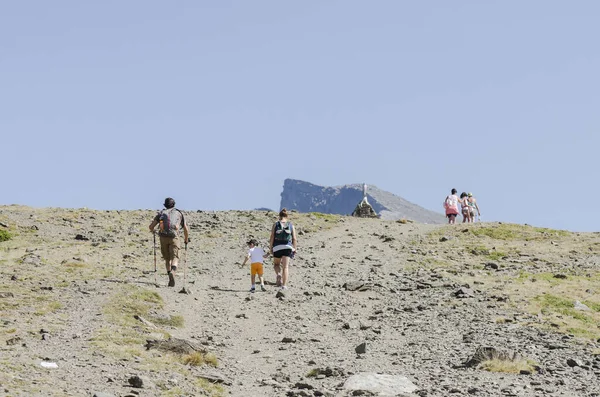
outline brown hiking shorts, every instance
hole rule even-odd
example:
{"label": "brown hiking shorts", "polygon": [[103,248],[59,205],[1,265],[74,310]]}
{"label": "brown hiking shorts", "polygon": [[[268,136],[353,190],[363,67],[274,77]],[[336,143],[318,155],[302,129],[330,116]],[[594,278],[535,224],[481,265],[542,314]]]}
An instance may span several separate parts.
{"label": "brown hiking shorts", "polygon": [[179,259],[179,255],[180,243],[178,237],[170,237],[160,236],[161,254],[165,260],[171,260],[176,258]]}

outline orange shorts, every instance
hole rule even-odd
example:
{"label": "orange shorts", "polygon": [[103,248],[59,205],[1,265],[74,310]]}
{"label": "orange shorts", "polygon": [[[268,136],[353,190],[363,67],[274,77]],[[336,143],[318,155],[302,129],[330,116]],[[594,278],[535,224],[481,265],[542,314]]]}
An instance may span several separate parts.
{"label": "orange shorts", "polygon": [[251,264],[251,275],[253,276],[257,274],[260,276],[264,275],[263,274],[263,263],[257,262]]}

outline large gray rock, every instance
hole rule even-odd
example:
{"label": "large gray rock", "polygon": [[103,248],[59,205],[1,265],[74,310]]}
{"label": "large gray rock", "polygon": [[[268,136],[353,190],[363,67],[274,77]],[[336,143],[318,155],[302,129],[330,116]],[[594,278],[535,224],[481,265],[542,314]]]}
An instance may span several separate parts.
{"label": "large gray rock", "polygon": [[344,389],[351,391],[367,391],[382,396],[398,396],[407,395],[417,390],[419,388],[406,377],[401,375],[390,375],[374,373],[359,373],[349,377],[343,385]]}
{"label": "large gray rock", "polygon": [[[363,198],[363,184],[356,184],[332,187],[321,186],[299,180],[285,179],[281,196],[281,208],[293,209],[302,212],[318,212],[332,214],[348,215],[352,214],[358,204]],[[372,208],[382,219],[395,220],[404,218],[424,223],[444,223],[444,216],[440,213],[428,210],[391,193],[380,189],[370,184],[368,190],[368,201]]]}

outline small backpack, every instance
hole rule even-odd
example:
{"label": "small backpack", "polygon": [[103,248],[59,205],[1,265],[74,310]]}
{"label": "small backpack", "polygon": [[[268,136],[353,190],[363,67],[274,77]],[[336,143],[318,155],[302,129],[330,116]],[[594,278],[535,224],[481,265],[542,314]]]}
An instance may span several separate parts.
{"label": "small backpack", "polygon": [[[292,243],[293,229],[293,225],[288,220],[284,229],[280,221],[277,221],[275,228],[275,235],[274,240],[279,243],[288,245]],[[279,245],[278,243],[274,245]]]}
{"label": "small backpack", "polygon": [[159,212],[159,235],[167,237],[176,237],[183,220],[183,214],[178,210],[174,208],[166,209]]}

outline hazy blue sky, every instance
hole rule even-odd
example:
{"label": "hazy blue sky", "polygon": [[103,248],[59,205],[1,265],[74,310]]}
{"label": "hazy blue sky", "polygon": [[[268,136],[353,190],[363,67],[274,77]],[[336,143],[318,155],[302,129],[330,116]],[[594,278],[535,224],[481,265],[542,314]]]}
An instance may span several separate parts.
{"label": "hazy blue sky", "polygon": [[452,187],[476,193],[485,220],[498,220],[583,231],[600,231],[598,155],[600,148],[600,1],[529,0],[525,1],[259,1],[0,1],[0,121],[2,172],[1,204],[108,209],[160,208],[165,196],[174,196],[182,209],[225,209],[278,208],[283,180],[289,177],[324,185],[368,182],[430,209],[442,212],[442,201]]}

